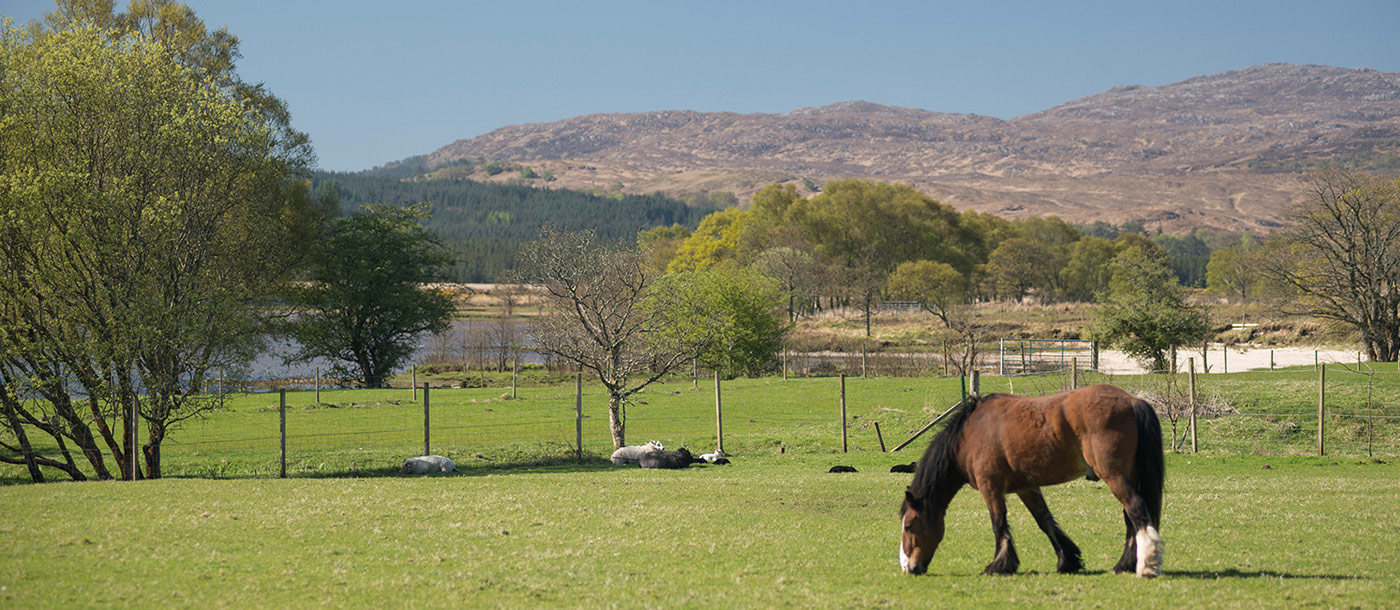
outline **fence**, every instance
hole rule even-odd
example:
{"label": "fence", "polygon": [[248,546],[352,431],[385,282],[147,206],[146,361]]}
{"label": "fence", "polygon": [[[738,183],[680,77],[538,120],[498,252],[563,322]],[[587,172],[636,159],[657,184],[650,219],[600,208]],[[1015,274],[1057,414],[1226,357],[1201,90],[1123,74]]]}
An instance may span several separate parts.
{"label": "fence", "polygon": [[[576,386],[571,374],[566,382],[521,386],[512,398],[511,388],[401,388],[370,390],[322,390],[319,401],[314,389],[285,391],[285,409],[279,391],[228,395],[225,406],[172,432],[162,447],[166,476],[279,476],[285,463],[287,476],[362,476],[391,474],[403,459],[427,452],[449,456],[466,470],[576,463],[581,449],[586,463],[601,464],[612,448],[605,391],[594,382],[582,386],[582,419],[578,419]],[[1043,395],[1093,383],[1113,383],[1151,401],[1159,410],[1170,449],[1185,451],[1196,450],[1215,453],[1317,454],[1320,429],[1323,452],[1335,456],[1400,456],[1400,373],[1349,364],[1290,370],[1195,375],[1194,391],[1185,363],[1180,372],[1127,375],[1072,369],[1032,374],[982,377],[980,391]],[[661,440],[668,446],[710,450],[718,446],[721,425],[724,450],[742,456],[882,450],[896,446],[971,391],[969,380],[933,374],[935,359],[901,356],[909,376],[774,378],[724,380],[718,397],[709,371],[697,378],[673,377],[632,396],[623,410],[627,441]],[[24,480],[23,466],[2,465],[0,479]],[[53,456],[57,447],[37,446],[38,452]]]}

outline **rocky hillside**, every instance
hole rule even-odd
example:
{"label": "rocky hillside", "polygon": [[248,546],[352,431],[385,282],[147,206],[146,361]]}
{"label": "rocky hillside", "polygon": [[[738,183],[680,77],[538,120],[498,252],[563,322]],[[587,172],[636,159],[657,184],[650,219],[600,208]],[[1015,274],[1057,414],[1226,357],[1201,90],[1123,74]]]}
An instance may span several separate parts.
{"label": "rocky hillside", "polygon": [[1370,170],[1400,172],[1400,74],[1361,69],[1271,64],[1193,78],[1157,87],[1123,86],[1014,119],[934,112],[855,101],[779,114],[706,113],[683,111],[587,115],[550,123],[509,126],[472,139],[455,141],[427,156],[428,166],[479,158],[528,164],[557,178],[550,187],[623,189],[629,192],[667,191],[673,195],[726,189],[744,197],[770,181],[821,182],[849,177],[908,182],[951,204],[1008,215],[1057,214],[1073,221],[1142,220],[1170,231],[1199,226],[1267,231],[1298,193],[1297,178],[1308,167],[1330,162]]}

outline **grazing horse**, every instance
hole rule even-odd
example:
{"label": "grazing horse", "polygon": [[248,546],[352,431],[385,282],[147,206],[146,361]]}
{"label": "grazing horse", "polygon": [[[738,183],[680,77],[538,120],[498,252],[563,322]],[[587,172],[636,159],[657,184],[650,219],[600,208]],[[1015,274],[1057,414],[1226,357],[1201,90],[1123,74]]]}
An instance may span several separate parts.
{"label": "grazing horse", "polygon": [[900,564],[905,574],[923,574],[943,538],[946,510],[964,484],[980,492],[989,510],[996,542],[994,558],[983,574],[1013,574],[1020,567],[1007,522],[1005,493],[1016,493],[1027,507],[1057,553],[1057,571],[1068,574],[1082,569],[1079,549],[1057,525],[1046,504],[1039,487],[1072,481],[1093,471],[1121,503],[1127,532],[1123,553],[1113,570],[1117,573],[1135,571],[1139,577],[1150,578],[1160,574],[1163,552],[1159,532],[1164,472],[1160,424],[1152,406],[1111,385],[1099,385],[1037,398],[998,394],[969,398],[951,417],[944,430],[933,439],[919,463],[912,483],[906,490],[901,510]]}

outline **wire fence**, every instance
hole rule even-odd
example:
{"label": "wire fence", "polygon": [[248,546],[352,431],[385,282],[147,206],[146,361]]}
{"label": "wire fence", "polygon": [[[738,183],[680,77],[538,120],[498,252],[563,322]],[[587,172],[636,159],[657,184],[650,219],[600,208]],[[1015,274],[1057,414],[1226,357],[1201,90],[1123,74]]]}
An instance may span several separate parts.
{"label": "wire fence", "polygon": [[[628,398],[620,410],[628,443],[655,441],[709,452],[718,446],[721,419],[725,451],[738,455],[778,455],[790,452],[884,451],[897,446],[971,391],[1045,395],[1097,383],[1112,383],[1151,402],[1159,410],[1169,450],[1271,455],[1323,453],[1334,456],[1400,456],[1400,372],[1355,363],[1240,373],[1191,375],[1188,371],[1121,374],[1073,369],[1022,375],[967,377],[942,376],[937,357],[902,354],[873,359],[866,354],[866,371],[878,362],[884,377],[816,377],[784,379],[780,376],[722,381],[718,406],[712,376],[672,377]],[[428,453],[449,456],[464,470],[539,466],[571,463],[602,464],[613,448],[606,393],[598,384],[584,384],[580,398],[573,382],[519,387],[454,387],[322,390],[296,390],[229,395],[222,407],[171,432],[161,448],[165,476],[228,477],[279,477],[284,463],[288,476],[377,476],[394,474],[403,459]],[[23,465],[0,464],[0,480],[24,480]],[[47,457],[59,456],[59,447],[36,442],[34,452]],[[840,361],[849,368],[859,363],[847,354]]]}

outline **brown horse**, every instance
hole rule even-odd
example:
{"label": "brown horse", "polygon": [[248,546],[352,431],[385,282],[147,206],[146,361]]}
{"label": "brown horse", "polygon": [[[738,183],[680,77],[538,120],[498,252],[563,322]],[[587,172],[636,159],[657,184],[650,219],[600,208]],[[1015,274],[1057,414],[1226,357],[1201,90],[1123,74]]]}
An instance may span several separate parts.
{"label": "brown horse", "polygon": [[996,541],[994,560],[985,568],[984,574],[1013,574],[1020,567],[1007,522],[1005,493],[1017,493],[1058,555],[1057,571],[1065,574],[1082,570],[1080,550],[1056,524],[1039,489],[1096,474],[1122,504],[1127,533],[1122,556],[1114,567],[1115,572],[1133,571],[1146,579],[1160,575],[1163,551],[1159,532],[1164,472],[1160,425],[1152,406],[1111,385],[1098,385],[1034,399],[998,393],[966,400],[931,443],[919,463],[901,508],[900,566],[906,574],[923,574],[944,535],[944,520],[949,503],[966,483],[980,492],[988,508]]}

